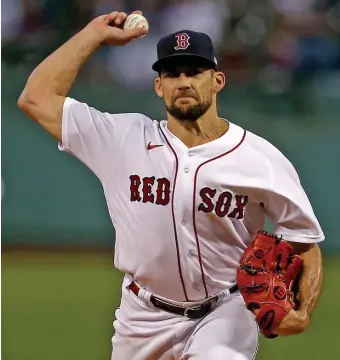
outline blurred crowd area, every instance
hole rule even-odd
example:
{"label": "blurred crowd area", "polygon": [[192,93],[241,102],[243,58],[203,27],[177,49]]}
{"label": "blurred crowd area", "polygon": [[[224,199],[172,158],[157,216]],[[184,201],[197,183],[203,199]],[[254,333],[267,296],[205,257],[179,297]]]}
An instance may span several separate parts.
{"label": "blurred crowd area", "polygon": [[156,57],[156,44],[160,37],[169,33],[184,29],[202,31],[210,35],[217,47],[222,70],[228,75],[229,82],[242,85],[257,82],[264,84],[269,91],[280,93],[311,77],[323,74],[331,74],[339,79],[340,59],[340,0],[157,0],[2,0],[2,53],[4,66],[34,66],[96,16],[116,10],[131,12],[136,9],[140,9],[150,22],[150,30],[149,35],[124,47],[106,47],[97,52],[81,72],[81,77],[91,83],[108,83],[135,89],[150,87],[150,82],[154,76],[151,66]]}

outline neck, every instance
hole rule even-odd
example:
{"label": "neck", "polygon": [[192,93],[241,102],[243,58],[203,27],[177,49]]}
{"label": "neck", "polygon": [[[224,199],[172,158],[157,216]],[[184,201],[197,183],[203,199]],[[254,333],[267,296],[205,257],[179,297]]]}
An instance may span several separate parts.
{"label": "neck", "polygon": [[214,140],[220,137],[228,131],[229,126],[228,122],[220,118],[217,113],[216,106],[211,106],[209,110],[201,117],[197,121],[183,120],[179,120],[175,118],[168,114],[168,127],[169,131],[182,141],[188,148],[200,145]]}

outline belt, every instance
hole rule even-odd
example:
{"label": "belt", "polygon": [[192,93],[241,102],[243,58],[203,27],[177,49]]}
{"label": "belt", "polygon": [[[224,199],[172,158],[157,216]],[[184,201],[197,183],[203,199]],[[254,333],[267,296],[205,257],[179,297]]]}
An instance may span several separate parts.
{"label": "belt", "polygon": [[[218,295],[208,299],[207,301],[200,304],[186,307],[176,305],[161,298],[154,294],[151,294],[150,301],[155,307],[174,314],[190,318],[191,319],[199,319],[205,316],[218,301]],[[132,293],[138,297],[140,292],[143,288],[135,281],[132,281],[128,288]],[[227,289],[230,294],[235,293],[238,289],[237,283]]]}

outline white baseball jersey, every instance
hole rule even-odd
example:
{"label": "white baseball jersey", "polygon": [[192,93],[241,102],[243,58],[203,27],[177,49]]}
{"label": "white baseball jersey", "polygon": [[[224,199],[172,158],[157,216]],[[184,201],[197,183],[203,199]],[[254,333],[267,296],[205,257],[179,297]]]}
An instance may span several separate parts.
{"label": "white baseball jersey", "polygon": [[60,149],[71,153],[90,168],[102,183],[111,219],[116,231],[115,256],[115,266],[120,270],[131,275],[145,287],[156,294],[178,301],[199,300],[223,290],[235,281],[237,268],[241,255],[259,230],[264,228],[266,215],[271,219],[275,232],[288,241],[311,243],[322,241],[324,236],[310,203],[301,185],[295,169],[283,154],[266,140],[230,122],[228,131],[218,139],[205,144],[189,148],[168,130],[167,121],[156,121],[138,113],[114,114],[104,113],[68,97],[64,105],[62,124],[62,143]]}

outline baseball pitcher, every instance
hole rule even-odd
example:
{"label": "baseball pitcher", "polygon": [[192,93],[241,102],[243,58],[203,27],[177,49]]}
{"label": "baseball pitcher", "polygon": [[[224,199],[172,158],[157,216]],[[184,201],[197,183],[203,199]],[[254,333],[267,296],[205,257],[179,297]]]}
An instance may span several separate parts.
{"label": "baseball pitcher", "polygon": [[[321,292],[322,282],[322,259],[318,243],[324,240],[324,236],[294,167],[280,151],[267,141],[217,114],[217,97],[225,85],[225,75],[221,72],[211,39],[204,33],[182,30],[160,39],[157,45],[158,60],[151,66],[155,72],[155,92],[164,103],[167,114],[166,120],[156,121],[141,113],[112,114],[100,111],[67,95],[82,65],[101,45],[122,46],[147,34],[147,28],[123,29],[127,14],[115,11],[96,18],[42,62],[31,75],[18,101],[18,106],[58,141],[59,149],[76,157],[93,171],[102,184],[111,218],[116,231],[115,266],[124,273],[121,303],[115,314],[112,359],[123,360],[252,360],[256,356],[259,332],[267,338],[301,333],[307,328]],[[275,228],[273,233],[263,232],[267,215]]]}

